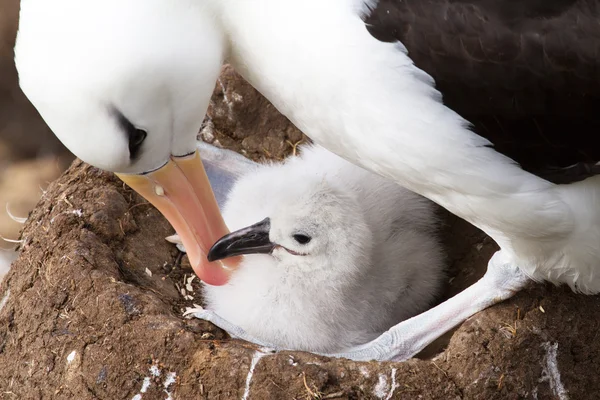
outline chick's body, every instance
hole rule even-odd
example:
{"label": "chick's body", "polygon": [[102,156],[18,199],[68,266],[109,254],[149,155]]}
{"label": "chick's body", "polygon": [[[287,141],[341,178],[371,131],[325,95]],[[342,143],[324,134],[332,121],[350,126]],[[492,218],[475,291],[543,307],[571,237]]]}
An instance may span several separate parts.
{"label": "chick's body", "polygon": [[[354,165],[320,147],[303,147],[301,156],[293,157],[282,163],[260,165],[240,177],[229,194],[224,210],[225,221],[232,231],[248,226],[268,217],[271,222],[269,237],[275,246],[271,254],[251,254],[244,257],[239,269],[234,272],[229,283],[223,286],[204,285],[206,307],[256,337],[284,348],[317,352],[334,352],[369,341],[399,322],[426,310],[433,302],[442,285],[444,264],[440,243],[436,236],[437,221],[433,203],[387,180]],[[301,244],[293,240],[296,233],[311,237],[310,243]]]}

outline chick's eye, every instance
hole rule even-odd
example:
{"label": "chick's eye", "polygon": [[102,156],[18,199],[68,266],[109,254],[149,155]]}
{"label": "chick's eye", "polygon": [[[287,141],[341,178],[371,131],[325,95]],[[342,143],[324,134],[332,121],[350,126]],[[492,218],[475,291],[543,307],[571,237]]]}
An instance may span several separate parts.
{"label": "chick's eye", "polygon": [[296,242],[303,245],[308,243],[311,241],[311,237],[303,234],[294,234],[293,237]]}

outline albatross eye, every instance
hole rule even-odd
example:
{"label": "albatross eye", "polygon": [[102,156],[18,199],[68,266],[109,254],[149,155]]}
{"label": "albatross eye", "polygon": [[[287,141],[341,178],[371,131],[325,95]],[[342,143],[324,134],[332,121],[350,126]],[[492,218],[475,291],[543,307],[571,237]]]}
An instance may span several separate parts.
{"label": "albatross eye", "polygon": [[309,236],[302,234],[294,234],[293,237],[296,242],[303,245],[308,243],[310,242],[312,238]]}
{"label": "albatross eye", "polygon": [[122,130],[123,130],[127,137],[130,156],[130,160],[134,161],[138,158],[142,143],[143,143],[148,133],[145,130],[136,128],[134,124],[127,118],[115,107],[111,107],[110,109],[112,113],[115,117]]}
{"label": "albatross eye", "polygon": [[135,159],[139,152],[141,146],[147,136],[147,132],[141,129],[134,128],[128,131],[130,158]]}

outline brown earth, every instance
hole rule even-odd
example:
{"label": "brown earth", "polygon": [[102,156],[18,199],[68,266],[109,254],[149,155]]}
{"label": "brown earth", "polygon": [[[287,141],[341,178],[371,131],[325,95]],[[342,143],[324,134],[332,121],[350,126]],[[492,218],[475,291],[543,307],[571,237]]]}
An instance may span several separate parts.
{"label": "brown earth", "polygon": [[231,66],[226,65],[222,69],[221,74],[218,80],[202,127],[199,136],[201,140],[234,150],[256,161],[267,159],[281,160],[300,144],[309,140],[289,120],[279,113],[271,103],[238,75]]}
{"label": "brown earth", "polygon": [[[0,398],[13,399],[211,399],[242,399],[246,393],[250,399],[378,399],[519,399],[595,399],[600,391],[600,384],[595,375],[600,368],[599,297],[573,295],[568,289],[536,284],[509,300],[478,314],[428,350],[430,356],[401,363],[361,363],[291,352],[266,355],[258,360],[255,346],[231,339],[208,322],[181,318],[183,308],[202,301],[198,292],[190,293],[195,299],[185,300],[179,290],[193,273],[186,260],[163,238],[173,231],[161,215],[114,176],[76,161],[64,175],[50,185],[24,227],[20,255],[0,289]],[[264,157],[283,158],[303,136],[233,72],[225,70],[214,96],[201,136],[259,159]],[[470,225],[448,216],[445,230],[451,263],[448,295],[455,293],[479,278],[495,248],[491,240]]]}

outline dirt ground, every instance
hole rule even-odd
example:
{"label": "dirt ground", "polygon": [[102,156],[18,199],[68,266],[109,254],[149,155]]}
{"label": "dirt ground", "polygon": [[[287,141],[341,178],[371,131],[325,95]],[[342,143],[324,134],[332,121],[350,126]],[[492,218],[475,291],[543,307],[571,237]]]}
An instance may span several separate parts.
{"label": "dirt ground", "polygon": [[[183,292],[194,300],[185,300],[180,290],[193,274],[185,257],[163,239],[173,231],[159,212],[112,175],[77,161],[59,179],[50,184],[24,226],[19,256],[0,288],[0,398],[5,399],[343,399],[595,399],[600,388],[595,372],[600,368],[600,342],[598,338],[600,299],[596,296],[578,296],[563,288],[535,284],[510,300],[479,313],[427,350],[421,358],[402,363],[361,363],[294,352],[266,354],[247,343],[228,339],[225,333],[207,322],[182,318],[183,308],[202,301],[199,292]],[[237,150],[255,159],[270,158],[279,159],[290,153],[303,136],[233,72],[226,68],[218,84],[200,137]],[[446,216],[444,230],[449,255],[450,275],[446,298],[480,278],[496,245],[481,232],[454,217]]]}

